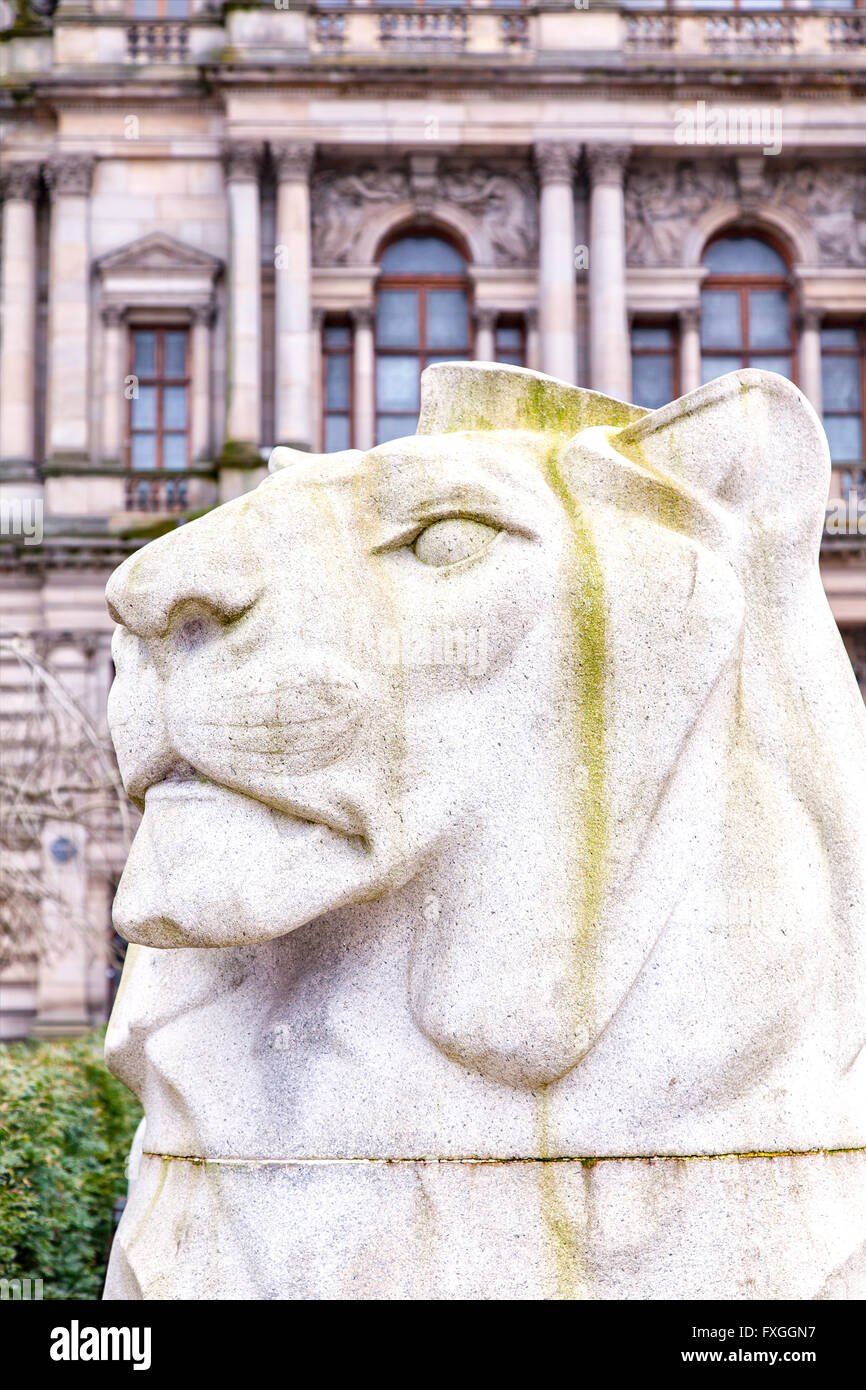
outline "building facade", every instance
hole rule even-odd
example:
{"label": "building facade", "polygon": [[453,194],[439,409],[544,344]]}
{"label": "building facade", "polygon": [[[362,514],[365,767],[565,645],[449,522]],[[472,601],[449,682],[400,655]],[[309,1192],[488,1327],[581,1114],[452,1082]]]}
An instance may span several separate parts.
{"label": "building facade", "polygon": [[[428,362],[464,357],[521,364],[652,408],[738,366],[759,365],[792,377],[824,418],[834,462],[822,562],[825,588],[862,687],[866,678],[866,10],[857,4],[719,0],[696,3],[412,3],[138,0],[0,0],[0,459],[2,631],[39,657],[101,730],[111,668],[103,586],[112,568],[147,539],[257,484],[275,442],[316,450],[368,446],[415,430],[420,372]],[[109,904],[123,857],[123,838],[108,825],[64,830],[50,818],[8,849],[51,878],[91,924],[90,939],[53,926],[58,948],[41,960],[19,960],[0,980],[2,1035],[74,1031],[105,1017]],[[32,685],[9,655],[1,667],[6,743],[23,762]]]}

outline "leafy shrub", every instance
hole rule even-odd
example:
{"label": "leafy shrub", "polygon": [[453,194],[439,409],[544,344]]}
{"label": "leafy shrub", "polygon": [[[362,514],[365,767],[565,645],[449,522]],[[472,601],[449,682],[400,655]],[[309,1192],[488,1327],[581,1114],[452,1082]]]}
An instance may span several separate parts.
{"label": "leafy shrub", "polygon": [[126,1192],[125,1165],[129,1147],[142,1112],[136,1100],[106,1069],[102,1057],[104,1030],[71,1041],[25,1042],[0,1047],[0,1279],[42,1279],[44,1299],[99,1299],[112,1229],[113,1204]]}

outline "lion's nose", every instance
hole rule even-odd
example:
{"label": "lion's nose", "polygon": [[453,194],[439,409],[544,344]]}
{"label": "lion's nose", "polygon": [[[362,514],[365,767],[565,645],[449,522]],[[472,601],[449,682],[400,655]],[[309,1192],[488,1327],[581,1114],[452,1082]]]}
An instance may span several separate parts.
{"label": "lion's nose", "polygon": [[[162,636],[168,628],[173,610],[188,602],[200,602],[225,622],[238,617],[254,603],[262,588],[262,575],[250,552],[230,543],[234,533],[223,525],[212,524],[209,515],[151,543],[125,561],[111,577],[106,590],[108,608],[114,620],[142,638]],[[239,553],[244,555],[244,562],[239,564]]]}

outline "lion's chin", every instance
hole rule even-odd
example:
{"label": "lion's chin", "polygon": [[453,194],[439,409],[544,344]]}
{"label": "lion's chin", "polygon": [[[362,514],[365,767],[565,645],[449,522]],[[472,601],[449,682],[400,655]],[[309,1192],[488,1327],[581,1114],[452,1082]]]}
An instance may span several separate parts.
{"label": "lion's chin", "polygon": [[362,839],[274,809],[244,795],[216,785],[192,780],[174,785],[161,784],[147,793],[144,815],[129,856],[114,904],[114,924],[122,936],[135,943],[160,948],[233,946],[265,941],[293,930],[334,909],[369,898],[376,890],[374,859]]}

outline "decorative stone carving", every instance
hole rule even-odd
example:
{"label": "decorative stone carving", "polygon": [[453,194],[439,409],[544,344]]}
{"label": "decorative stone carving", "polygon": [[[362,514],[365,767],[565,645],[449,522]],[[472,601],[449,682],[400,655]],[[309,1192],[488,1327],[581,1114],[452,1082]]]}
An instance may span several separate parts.
{"label": "decorative stone carving", "polygon": [[629,146],[607,145],[587,146],[586,153],[587,165],[591,184],[613,183],[618,185],[622,183],[623,177],[631,152]]}
{"label": "decorative stone carving", "polygon": [[738,156],[736,160],[736,171],[741,209],[745,212],[751,212],[756,209],[765,196],[767,184],[766,163],[762,154]]}
{"label": "decorative stone carving", "polygon": [[271,143],[270,147],[278,181],[305,181],[309,176],[315,154],[315,147],[313,143],[299,142],[278,143]]}
{"label": "decorative stone carving", "polygon": [[354,305],[349,310],[349,315],[353,325],[357,328],[372,328],[375,318],[375,308],[371,305]]}
{"label": "decorative stone carving", "polygon": [[403,168],[372,164],[351,172],[329,169],[317,173],[312,180],[313,253],[315,263],[322,265],[338,265],[346,263],[365,219],[376,207],[409,200],[409,176]]}
{"label": "decorative stone carving", "polygon": [[228,141],[223,150],[223,163],[226,181],[251,181],[258,182],[260,176],[263,153],[263,147],[260,142],[244,141]]}
{"label": "decorative stone carving", "polygon": [[570,143],[551,141],[536,142],[533,148],[534,159],[539,178],[542,183],[553,182],[572,182],[578,151],[578,147]]}
{"label": "decorative stone carving", "polygon": [[419,215],[426,216],[432,212],[439,193],[437,173],[438,165],[438,156],[429,154],[412,154],[409,159],[411,195],[415,203],[416,210]]}
{"label": "decorative stone carving", "polygon": [[473,311],[473,315],[476,326],[479,330],[492,331],[495,327],[500,311],[495,308],[487,306],[476,306]]}
{"label": "decorative stone carving", "polygon": [[374,210],[382,205],[411,201],[420,215],[428,217],[437,201],[450,202],[476,217],[481,235],[489,243],[494,263],[505,266],[530,265],[537,252],[537,198],[529,170],[500,169],[459,161],[444,165],[436,156],[412,155],[409,170],[397,165],[369,165],[355,171],[324,170],[314,176],[312,185],[313,249],[317,265],[345,265],[350,259],[361,228]]}
{"label": "decorative stone carving", "polygon": [[109,720],[126,789],[144,813],[115,902],[115,924],[132,942],[107,1040],[108,1064],[146,1103],[139,1169],[111,1254],[108,1299],[335,1298],[862,1298],[866,1292],[866,1051],[866,714],[821,586],[817,562],[828,482],[827,441],[796,387],[769,373],[738,371],[652,413],[518,369],[450,363],[427,371],[417,437],[325,457],[276,448],[266,484],[136,552],[112,577],[107,596],[118,627]]}
{"label": "decorative stone carving", "polygon": [[40,179],[41,167],[37,162],[18,161],[5,166],[0,173],[0,187],[5,198],[23,201],[32,201],[37,197]]}
{"label": "decorative stone carving", "polygon": [[75,154],[54,157],[48,161],[44,167],[44,177],[52,193],[62,195],[90,195],[96,161],[94,157]]}
{"label": "decorative stone carving", "polygon": [[537,256],[538,238],[537,195],[529,169],[510,172],[500,172],[472,165],[447,170],[440,179],[440,198],[464,208],[476,217],[493,250],[495,264],[506,266],[525,266],[532,263]]}
{"label": "decorative stone carving", "polygon": [[829,162],[819,167],[806,161],[793,168],[776,170],[770,202],[791,208],[812,226],[818,242],[821,259],[824,264],[845,266],[866,265],[866,169],[862,165]]}
{"label": "decorative stone carving", "polygon": [[734,166],[705,165],[697,161],[644,161],[629,175],[626,186],[626,224],[628,261],[635,266],[672,266],[681,264],[682,245],[690,226],[714,204],[737,203],[742,213],[760,216],[761,207],[788,209],[813,228],[823,265],[866,265],[866,169],[852,163],[830,163],[819,168],[807,161],[785,169],[774,161],[751,155],[738,157]]}
{"label": "decorative stone carving", "polygon": [[686,160],[675,163],[641,161],[628,177],[625,188],[627,262],[636,266],[675,266],[681,263],[683,241],[690,227],[715,203],[735,200],[737,191],[733,173],[729,168],[717,165],[709,166]]}

